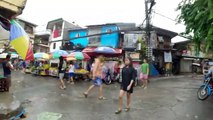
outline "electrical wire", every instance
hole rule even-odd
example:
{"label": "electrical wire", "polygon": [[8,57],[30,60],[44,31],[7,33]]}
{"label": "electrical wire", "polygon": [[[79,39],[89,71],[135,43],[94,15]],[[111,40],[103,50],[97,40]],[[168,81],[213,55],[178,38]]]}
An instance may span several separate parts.
{"label": "electrical wire", "polygon": [[155,13],[155,14],[167,19],[172,21],[178,24],[185,25],[183,23],[179,23],[175,20],[167,16],[162,14],[155,11],[152,12]]}

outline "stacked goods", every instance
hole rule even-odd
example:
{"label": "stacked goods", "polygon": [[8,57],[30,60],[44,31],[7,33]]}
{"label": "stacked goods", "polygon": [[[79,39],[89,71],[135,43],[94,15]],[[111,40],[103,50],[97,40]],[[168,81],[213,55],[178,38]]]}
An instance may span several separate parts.
{"label": "stacked goods", "polygon": [[75,70],[75,73],[82,74],[86,74],[90,71],[88,71],[84,69],[79,69]]}
{"label": "stacked goods", "polygon": [[9,86],[7,85],[6,78],[5,78],[2,76],[0,76],[0,92],[10,91],[9,90]]}
{"label": "stacked goods", "polygon": [[58,74],[58,69],[56,68],[51,67],[50,69],[49,67],[49,75],[52,76],[57,76]]}

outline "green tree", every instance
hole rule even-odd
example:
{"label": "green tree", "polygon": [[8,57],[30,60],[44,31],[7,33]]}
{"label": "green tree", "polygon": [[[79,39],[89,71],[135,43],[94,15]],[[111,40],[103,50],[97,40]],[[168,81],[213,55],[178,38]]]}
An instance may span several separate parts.
{"label": "green tree", "polygon": [[198,53],[200,51],[201,47],[201,43],[205,44],[205,50],[207,53],[210,49],[212,52],[213,48],[213,0],[182,0],[182,1],[178,6],[177,11],[178,9],[181,13],[178,17],[178,21],[179,23],[182,22],[185,24],[186,28],[184,35],[186,35],[190,36],[193,41],[196,45],[196,53]]}

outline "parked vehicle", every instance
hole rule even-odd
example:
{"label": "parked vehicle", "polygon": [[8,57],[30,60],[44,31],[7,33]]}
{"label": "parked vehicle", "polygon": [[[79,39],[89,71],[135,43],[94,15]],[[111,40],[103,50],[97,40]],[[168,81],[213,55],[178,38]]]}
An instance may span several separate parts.
{"label": "parked vehicle", "polygon": [[103,71],[104,76],[103,81],[106,85],[110,85],[112,82],[112,77],[110,71],[110,70],[111,69],[107,68],[104,70]]}
{"label": "parked vehicle", "polygon": [[210,96],[212,95],[213,89],[213,79],[211,73],[210,75],[206,75],[204,78],[204,82],[203,85],[201,85],[199,89],[198,88],[197,96],[199,100],[205,100]]}

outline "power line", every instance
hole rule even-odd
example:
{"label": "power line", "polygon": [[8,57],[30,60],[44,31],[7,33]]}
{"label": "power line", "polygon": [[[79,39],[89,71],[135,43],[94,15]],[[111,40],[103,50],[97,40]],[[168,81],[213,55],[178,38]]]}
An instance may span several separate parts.
{"label": "power line", "polygon": [[173,19],[162,14],[155,11],[152,12],[160,16],[168,19],[172,21],[177,22],[177,21]]}
{"label": "power line", "polygon": [[155,11],[152,12],[160,16],[170,20],[179,24],[184,25],[183,23],[179,23],[175,20],[162,14]]}

